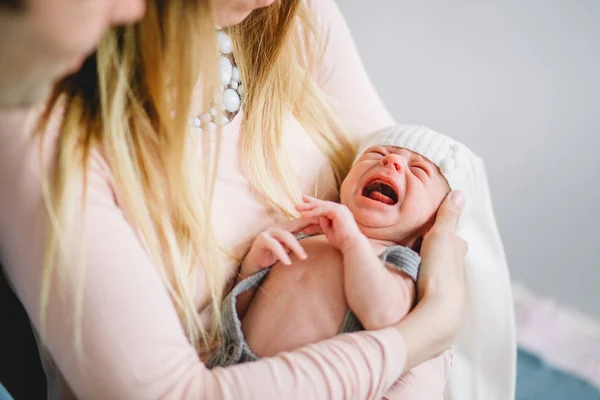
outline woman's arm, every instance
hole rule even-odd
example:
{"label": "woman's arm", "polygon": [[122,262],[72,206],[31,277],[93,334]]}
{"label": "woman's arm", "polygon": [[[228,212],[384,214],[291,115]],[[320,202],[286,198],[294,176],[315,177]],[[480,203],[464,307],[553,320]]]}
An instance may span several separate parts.
{"label": "woman's arm", "polygon": [[[82,244],[85,250],[83,275],[77,262],[67,266],[62,282],[54,280],[46,313],[44,341],[64,377],[79,399],[221,399],[309,398],[314,399],[345,398],[379,398],[404,369],[404,341],[396,329],[345,335],[280,356],[230,368],[209,371],[202,363],[184,333],[168,293],[121,209],[116,205],[109,178],[101,160],[94,160],[88,179],[89,189],[85,213],[80,209],[71,209],[75,221],[86,218],[85,232],[75,231],[68,238],[68,247],[75,255]],[[22,148],[29,144],[24,136],[22,144],[6,140],[0,134],[0,192],[3,198],[0,213],[0,254],[7,273],[36,328],[40,329],[40,306],[41,268],[45,241],[38,224],[41,201],[38,166],[27,161]],[[74,332],[75,301],[81,302],[81,355],[76,351]],[[30,159],[37,159],[37,150],[29,153]],[[78,290],[83,287],[82,298],[78,300]]]}
{"label": "woman's arm", "polygon": [[[434,225],[424,237],[421,248],[421,262],[417,284],[417,305],[397,326],[405,340],[407,351],[407,370],[438,355],[450,347],[459,327],[463,309],[465,293],[465,259],[467,251],[467,243],[456,234],[458,225],[464,206],[465,200],[461,192],[451,191],[446,197],[438,209]],[[435,337],[430,336],[435,332]]]}
{"label": "woman's arm", "polygon": [[[450,342],[455,321],[448,316],[449,307],[458,302],[457,297],[443,297],[448,291],[440,291],[441,284],[424,291],[420,308],[424,311],[411,313],[397,328],[341,336],[276,357],[225,369],[207,370],[185,336],[173,305],[159,275],[150,262],[134,231],[117,205],[109,183],[111,178],[101,159],[95,158],[88,178],[89,192],[84,216],[80,208],[71,210],[76,221],[86,220],[86,232],[74,232],[68,239],[68,248],[75,254],[82,244],[86,252],[81,271],[79,262],[67,266],[62,283],[54,280],[47,308],[44,341],[64,377],[79,399],[109,398],[114,399],[219,399],[308,398],[317,399],[340,398],[380,398],[382,394],[402,372],[440,353]],[[40,329],[40,304],[41,270],[45,241],[39,224],[41,201],[38,152],[21,131],[23,120],[0,119],[0,260],[36,328]],[[74,303],[80,303],[81,353],[74,346]],[[430,282],[436,282],[436,264],[425,257],[420,271],[428,272]],[[421,325],[425,315],[435,317],[433,331]],[[438,243],[435,247],[452,250],[452,243],[444,246]],[[79,288],[83,287],[82,298],[78,299]],[[407,352],[403,335],[410,347]],[[443,261],[445,271],[449,262]]]}

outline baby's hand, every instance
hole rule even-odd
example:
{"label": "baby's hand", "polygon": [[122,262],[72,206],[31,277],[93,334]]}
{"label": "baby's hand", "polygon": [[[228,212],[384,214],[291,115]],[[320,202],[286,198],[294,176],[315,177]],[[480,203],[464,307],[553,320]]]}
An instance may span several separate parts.
{"label": "baby's hand", "polygon": [[280,225],[268,228],[257,236],[249,252],[243,260],[240,273],[242,278],[249,276],[257,272],[274,264],[278,261],[286,265],[292,264],[288,253],[292,252],[299,258],[303,260],[307,258],[307,254],[300,243],[296,238],[295,233],[303,231],[306,233],[312,233],[318,230],[318,223],[316,219],[294,219],[286,222]]}
{"label": "baby's hand", "polygon": [[354,246],[357,242],[365,239],[365,237],[359,229],[351,212],[346,206],[335,202],[322,200],[307,196],[303,196],[304,203],[296,205],[296,210],[301,213],[302,218],[317,218],[321,229],[326,236],[328,243],[343,253]]}

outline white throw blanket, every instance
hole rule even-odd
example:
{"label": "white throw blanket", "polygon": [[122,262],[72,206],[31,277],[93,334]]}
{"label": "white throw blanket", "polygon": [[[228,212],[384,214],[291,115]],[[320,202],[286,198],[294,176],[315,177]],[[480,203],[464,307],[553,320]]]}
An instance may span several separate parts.
{"label": "white throw blanket", "polygon": [[474,180],[474,192],[467,200],[467,206],[459,227],[459,235],[467,241],[469,248],[466,260],[467,290],[467,298],[463,321],[454,350],[453,366],[447,388],[447,398],[454,400],[513,400],[515,395],[516,367],[516,348],[514,316],[510,282],[507,263],[502,244],[494,217],[487,179],[483,162],[470,151],[468,157]]}

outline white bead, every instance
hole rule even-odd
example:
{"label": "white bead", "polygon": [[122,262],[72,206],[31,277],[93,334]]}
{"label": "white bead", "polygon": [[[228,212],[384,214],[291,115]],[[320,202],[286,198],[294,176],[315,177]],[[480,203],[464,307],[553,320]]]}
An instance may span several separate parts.
{"label": "white bead", "polygon": [[443,174],[448,173],[454,170],[455,168],[455,163],[453,158],[445,158],[440,164],[440,169]]}
{"label": "white bead", "polygon": [[233,66],[232,75],[232,79],[235,81],[239,83],[241,81],[239,68],[237,66]]}
{"label": "white bead", "polygon": [[226,116],[222,115],[221,114],[219,124],[220,126],[224,126],[228,124],[230,121]]}
{"label": "white bead", "polygon": [[241,83],[237,89],[238,92],[240,96],[243,96],[243,86]]}
{"label": "white bead", "polygon": [[233,79],[230,83],[230,87],[235,90],[236,88],[237,90],[239,83],[234,80]]}
{"label": "white bead", "polygon": [[213,117],[217,115],[217,109],[215,107],[211,107],[209,111],[210,113]]}
{"label": "white bead", "polygon": [[226,85],[231,81],[232,77],[232,65],[230,60],[226,57],[221,57],[219,61],[219,69],[220,81],[221,85]]}
{"label": "white bead", "polygon": [[239,95],[235,90],[231,89],[227,89],[223,94],[223,103],[227,111],[231,112],[235,112],[239,110],[240,105],[241,101]]}
{"label": "white bead", "polygon": [[208,122],[206,126],[206,129],[209,131],[213,131],[217,129],[217,125],[213,122]]}
{"label": "white bead", "polygon": [[220,30],[217,34],[218,44],[220,51],[224,54],[230,54],[232,51],[232,41],[230,37],[225,32],[221,31]]}
{"label": "white bead", "polygon": [[195,128],[200,129],[202,124],[202,121],[200,117],[194,117],[193,121],[193,125]]}
{"label": "white bead", "polygon": [[204,113],[199,116],[199,117],[202,122],[209,122],[211,119],[211,115],[208,113]]}

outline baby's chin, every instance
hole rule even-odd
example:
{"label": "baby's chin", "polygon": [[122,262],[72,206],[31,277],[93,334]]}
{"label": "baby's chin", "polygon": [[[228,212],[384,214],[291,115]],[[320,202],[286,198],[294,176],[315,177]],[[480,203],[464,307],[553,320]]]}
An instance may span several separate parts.
{"label": "baby's chin", "polygon": [[392,221],[390,213],[382,212],[379,210],[375,210],[368,208],[362,207],[358,209],[352,209],[352,206],[350,209],[358,225],[369,229],[378,230],[385,230],[390,229],[394,224],[395,226],[395,221]]}
{"label": "baby's chin", "polygon": [[399,215],[393,217],[386,213],[370,212],[363,212],[366,210],[362,210],[354,215],[358,226],[362,233],[369,239],[393,243],[410,247],[412,247],[418,235],[419,227],[409,226],[408,221],[404,219]]}
{"label": "baby's chin", "polygon": [[399,230],[399,225],[397,224],[391,225],[387,222],[364,224],[357,220],[357,224],[359,228],[364,235],[370,239],[375,240],[386,241],[393,242],[399,244],[404,241],[407,235],[406,232]]}

